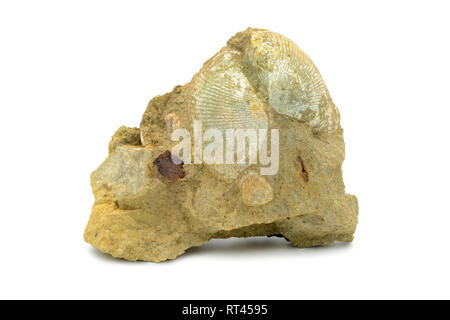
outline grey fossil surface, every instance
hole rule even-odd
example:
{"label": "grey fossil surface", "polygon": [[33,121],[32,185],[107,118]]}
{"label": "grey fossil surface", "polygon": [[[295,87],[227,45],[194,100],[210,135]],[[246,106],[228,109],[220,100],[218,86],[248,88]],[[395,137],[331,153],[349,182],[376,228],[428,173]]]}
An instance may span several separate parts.
{"label": "grey fossil surface", "polygon": [[[85,240],[103,252],[118,258],[159,262],[178,257],[191,247],[199,246],[214,238],[266,236],[282,236],[298,247],[330,245],[337,241],[351,242],[357,225],[358,205],[356,197],[345,193],[341,167],[344,160],[344,142],[339,113],[318,70],[309,57],[287,38],[267,30],[250,28],[233,36],[223,48],[207,62],[188,84],[175,87],[172,92],[152,98],[143,116],[140,128],[120,127],[109,144],[109,156],[90,177],[95,201],[84,235]],[[230,164],[174,162],[172,156],[178,141],[172,141],[172,132],[183,127],[194,137],[193,126],[195,121],[201,121],[204,129],[216,129],[220,132],[240,128],[260,130],[278,129],[279,135],[279,162],[276,174],[261,175],[261,164],[247,162]]]}

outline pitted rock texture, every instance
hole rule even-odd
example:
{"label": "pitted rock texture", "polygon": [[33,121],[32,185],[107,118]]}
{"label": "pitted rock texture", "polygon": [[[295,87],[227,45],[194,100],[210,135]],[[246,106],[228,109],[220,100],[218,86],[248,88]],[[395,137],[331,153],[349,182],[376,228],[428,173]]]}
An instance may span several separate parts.
{"label": "pitted rock texture", "polygon": [[[351,242],[357,224],[358,206],[356,196],[345,194],[341,168],[344,158],[343,133],[339,123],[340,116],[315,65],[295,44],[278,34],[260,29],[249,29],[231,38],[222,50],[207,62],[188,84],[175,87],[172,92],[151,100],[143,116],[140,128],[121,127],[114,135],[109,146],[109,157],[90,177],[95,199],[93,210],[84,234],[85,240],[103,252],[118,258],[159,262],[175,258],[193,246],[199,246],[214,238],[266,236],[282,236],[297,247],[330,245],[336,241]],[[204,128],[217,128],[221,130],[243,126],[251,129],[279,129],[279,171],[274,175],[260,175],[260,164],[205,164],[173,163],[170,154],[177,141],[172,141],[171,134],[176,128],[185,128],[194,136],[192,127],[194,120],[202,120]]]}

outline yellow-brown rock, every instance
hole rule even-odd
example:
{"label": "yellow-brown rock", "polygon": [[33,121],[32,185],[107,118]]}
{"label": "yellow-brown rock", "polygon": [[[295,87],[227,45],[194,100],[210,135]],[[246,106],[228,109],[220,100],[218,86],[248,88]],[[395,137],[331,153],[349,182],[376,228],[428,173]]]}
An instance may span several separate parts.
{"label": "yellow-brown rock", "polygon": [[[297,46],[283,36],[266,30],[249,29],[231,38],[223,49],[207,62],[187,85],[174,87],[173,92],[153,98],[144,114],[140,128],[121,127],[112,138],[109,157],[91,176],[91,185],[96,199],[84,236],[86,241],[103,252],[118,258],[159,262],[177,257],[193,246],[199,246],[214,238],[265,236],[282,236],[298,247],[330,245],[336,241],[351,242],[357,224],[358,206],[356,197],[345,193],[341,168],[344,157],[344,142],[339,120],[339,114],[315,65]],[[202,120],[204,129],[216,128],[221,132],[231,128],[243,127],[258,130],[279,130],[279,167],[276,174],[264,175],[260,171],[262,163],[220,164],[173,163],[171,156],[174,147],[180,141],[172,141],[171,135],[177,129],[185,127],[194,138],[193,123]]]}

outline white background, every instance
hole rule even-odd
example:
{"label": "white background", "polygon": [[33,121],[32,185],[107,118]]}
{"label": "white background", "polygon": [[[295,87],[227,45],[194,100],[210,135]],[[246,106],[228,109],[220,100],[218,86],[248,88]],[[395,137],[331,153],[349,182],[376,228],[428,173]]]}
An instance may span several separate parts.
{"label": "white background", "polygon": [[[0,5],[0,128],[1,137],[0,268],[0,298],[87,298],[210,299],[417,298],[450,298],[449,126],[450,110],[450,7],[447,1],[178,1],[79,1],[2,1]],[[311,249],[295,249],[282,239],[215,240],[201,248],[192,249],[176,260],[159,264],[116,260],[100,253],[84,242],[82,237],[93,201],[88,175],[106,158],[109,138],[120,125],[137,126],[148,102],[153,96],[171,91],[175,85],[187,83],[207,59],[224,46],[228,38],[249,26],[270,29],[286,36],[298,44],[317,64],[341,113],[347,149],[343,173],[348,192],[358,196],[360,207],[360,220],[353,244]]]}

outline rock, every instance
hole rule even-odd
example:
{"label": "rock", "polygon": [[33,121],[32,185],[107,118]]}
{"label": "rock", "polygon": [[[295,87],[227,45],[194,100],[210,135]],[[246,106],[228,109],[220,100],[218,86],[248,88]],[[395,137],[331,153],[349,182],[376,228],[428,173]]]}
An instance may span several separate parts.
{"label": "rock", "polygon": [[[231,38],[223,49],[207,62],[188,84],[175,87],[172,92],[151,100],[143,116],[140,128],[121,127],[113,136],[109,149],[109,158],[90,176],[95,202],[84,236],[85,240],[103,252],[118,258],[159,262],[175,258],[193,246],[199,246],[214,238],[269,236],[284,237],[297,247],[330,245],[336,241],[351,242],[357,224],[358,204],[355,196],[345,194],[341,168],[344,158],[344,142],[339,113],[315,65],[298,47],[285,37],[269,31],[249,28]],[[186,141],[182,155],[176,155],[180,143],[180,131]],[[240,140],[247,153],[239,153]],[[208,153],[216,160],[209,162],[205,157]],[[269,161],[262,156],[270,154]]]}
{"label": "rock", "polygon": [[112,139],[109,145],[109,154],[113,153],[118,145],[128,145],[139,146],[141,145],[140,130],[137,128],[128,128],[124,126],[120,127],[122,128],[119,128],[112,138]]}

